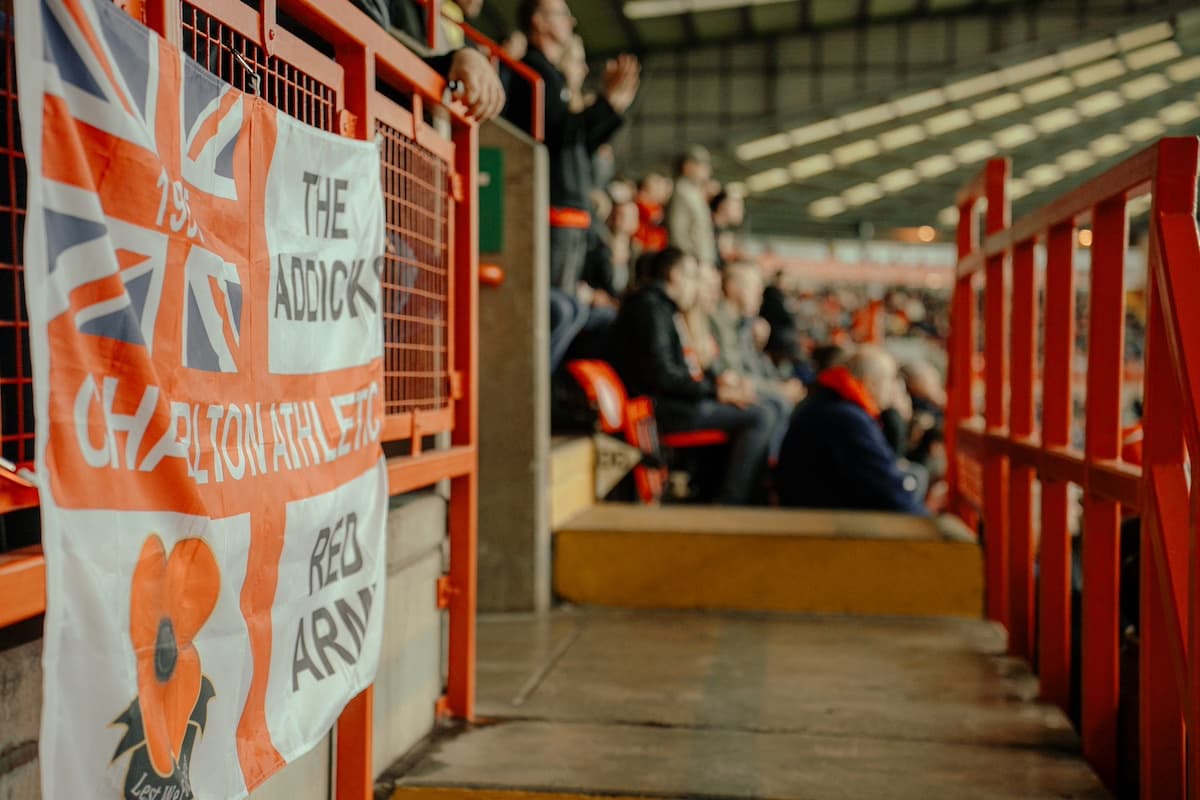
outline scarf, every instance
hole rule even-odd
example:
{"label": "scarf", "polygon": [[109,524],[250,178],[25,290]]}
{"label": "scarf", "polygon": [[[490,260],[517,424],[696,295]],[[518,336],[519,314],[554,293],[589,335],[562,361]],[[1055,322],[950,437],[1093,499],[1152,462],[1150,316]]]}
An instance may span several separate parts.
{"label": "scarf", "polygon": [[852,375],[846,367],[838,366],[823,371],[818,377],[817,384],[833,391],[846,400],[858,406],[864,410],[873,418],[878,418],[881,412],[877,405],[867,391],[862,382]]}

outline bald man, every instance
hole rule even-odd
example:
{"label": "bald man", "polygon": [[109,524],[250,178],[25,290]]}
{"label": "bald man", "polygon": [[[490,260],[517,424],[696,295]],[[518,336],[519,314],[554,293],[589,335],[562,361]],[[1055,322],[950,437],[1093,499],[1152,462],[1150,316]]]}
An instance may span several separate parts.
{"label": "bald man", "polygon": [[898,377],[896,361],[882,348],[863,346],[857,349],[845,364],[822,371],[809,397],[797,408],[780,452],[776,480],[782,505],[794,507],[892,511],[923,515],[927,513],[917,492],[919,482],[900,470],[895,453],[885,438],[879,423],[880,409],[889,405]]}

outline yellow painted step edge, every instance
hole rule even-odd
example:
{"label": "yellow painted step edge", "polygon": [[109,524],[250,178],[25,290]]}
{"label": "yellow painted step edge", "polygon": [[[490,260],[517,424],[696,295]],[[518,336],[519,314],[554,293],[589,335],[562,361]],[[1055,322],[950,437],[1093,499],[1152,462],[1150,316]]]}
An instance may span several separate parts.
{"label": "yellow painted step edge", "polygon": [[595,800],[599,797],[609,800],[653,800],[645,797],[585,794],[552,792],[545,793],[514,790],[497,790],[462,788],[444,788],[400,787],[395,790],[391,800]]}
{"label": "yellow painted step edge", "polygon": [[629,608],[710,609],[968,617],[977,619],[982,613],[983,591],[982,558],[978,545],[966,543],[745,535],[739,536],[655,533],[573,532],[558,533],[553,579],[557,594],[579,604]]}

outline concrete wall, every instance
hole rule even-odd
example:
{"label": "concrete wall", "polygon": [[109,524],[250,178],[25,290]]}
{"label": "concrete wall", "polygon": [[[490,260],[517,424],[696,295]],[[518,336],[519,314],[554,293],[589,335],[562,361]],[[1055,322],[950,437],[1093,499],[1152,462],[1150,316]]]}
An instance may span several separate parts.
{"label": "concrete wall", "polygon": [[[375,691],[374,768],[379,774],[431,731],[434,723],[434,705],[441,692],[444,659],[442,643],[443,613],[436,608],[436,582],[445,562],[446,500],[437,492],[424,492],[393,499],[388,518],[388,576],[384,640]],[[41,795],[37,747],[42,689],[41,644],[36,626],[27,624],[0,631],[0,800],[34,800]],[[252,795],[257,800],[327,800],[331,795],[331,735],[314,749],[269,780]]]}
{"label": "concrete wall", "polygon": [[504,155],[504,241],[502,253],[481,253],[481,262],[501,265],[507,276],[500,287],[482,287],[480,298],[480,369],[479,610],[484,611],[543,611],[550,606],[550,539],[548,473],[549,447],[548,306],[548,166],[544,148],[502,122],[485,125],[480,132],[480,148],[500,148]]}

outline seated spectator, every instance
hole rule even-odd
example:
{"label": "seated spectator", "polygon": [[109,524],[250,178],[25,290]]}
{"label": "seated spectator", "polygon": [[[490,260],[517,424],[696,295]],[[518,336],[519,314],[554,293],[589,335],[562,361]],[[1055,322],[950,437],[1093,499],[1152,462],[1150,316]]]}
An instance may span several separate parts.
{"label": "seated spectator", "polygon": [[729,370],[741,376],[752,388],[759,402],[769,406],[775,413],[777,424],[771,440],[770,457],[777,456],[793,410],[806,394],[804,384],[795,377],[784,379],[762,350],[769,336],[769,324],[757,315],[762,302],[763,282],[758,266],[740,262],[726,267],[723,284],[724,296],[712,315],[712,325],[720,350],[719,372]]}
{"label": "seated spectator", "polygon": [[671,245],[677,247],[693,257],[700,265],[717,265],[716,242],[707,192],[712,173],[710,155],[704,147],[694,146],[678,157],[676,165],[676,179],[674,191],[667,213],[667,227]]}
{"label": "seated spectator", "polygon": [[782,505],[796,507],[895,511],[922,515],[926,514],[915,478],[903,474],[879,424],[880,409],[887,406],[898,374],[895,360],[881,348],[864,346],[855,351],[844,366],[833,367],[821,373],[811,394],[796,410],[779,455],[776,483]]}
{"label": "seated spectator", "polygon": [[696,303],[699,267],[695,260],[674,247],[647,258],[647,284],[625,300],[617,319],[614,338],[614,363],[632,396],[645,395],[654,398],[659,429],[665,433],[717,429],[727,432],[732,445],[718,500],[725,503],[748,504],[763,472],[773,419],[770,411],[753,403],[730,376],[715,376],[700,369],[685,351],[686,329],[680,316]]}
{"label": "seated spectator", "polygon": [[695,304],[684,312],[683,317],[689,343],[702,370],[709,372],[713,372],[720,353],[719,343],[714,335],[712,318],[722,297],[722,277],[714,265],[700,265]]}
{"label": "seated spectator", "polygon": [[903,366],[900,372],[912,401],[913,415],[907,455],[909,460],[926,466],[930,471],[932,480],[939,480],[945,472],[944,434],[946,394],[941,376],[932,365],[924,362],[914,362]]}

